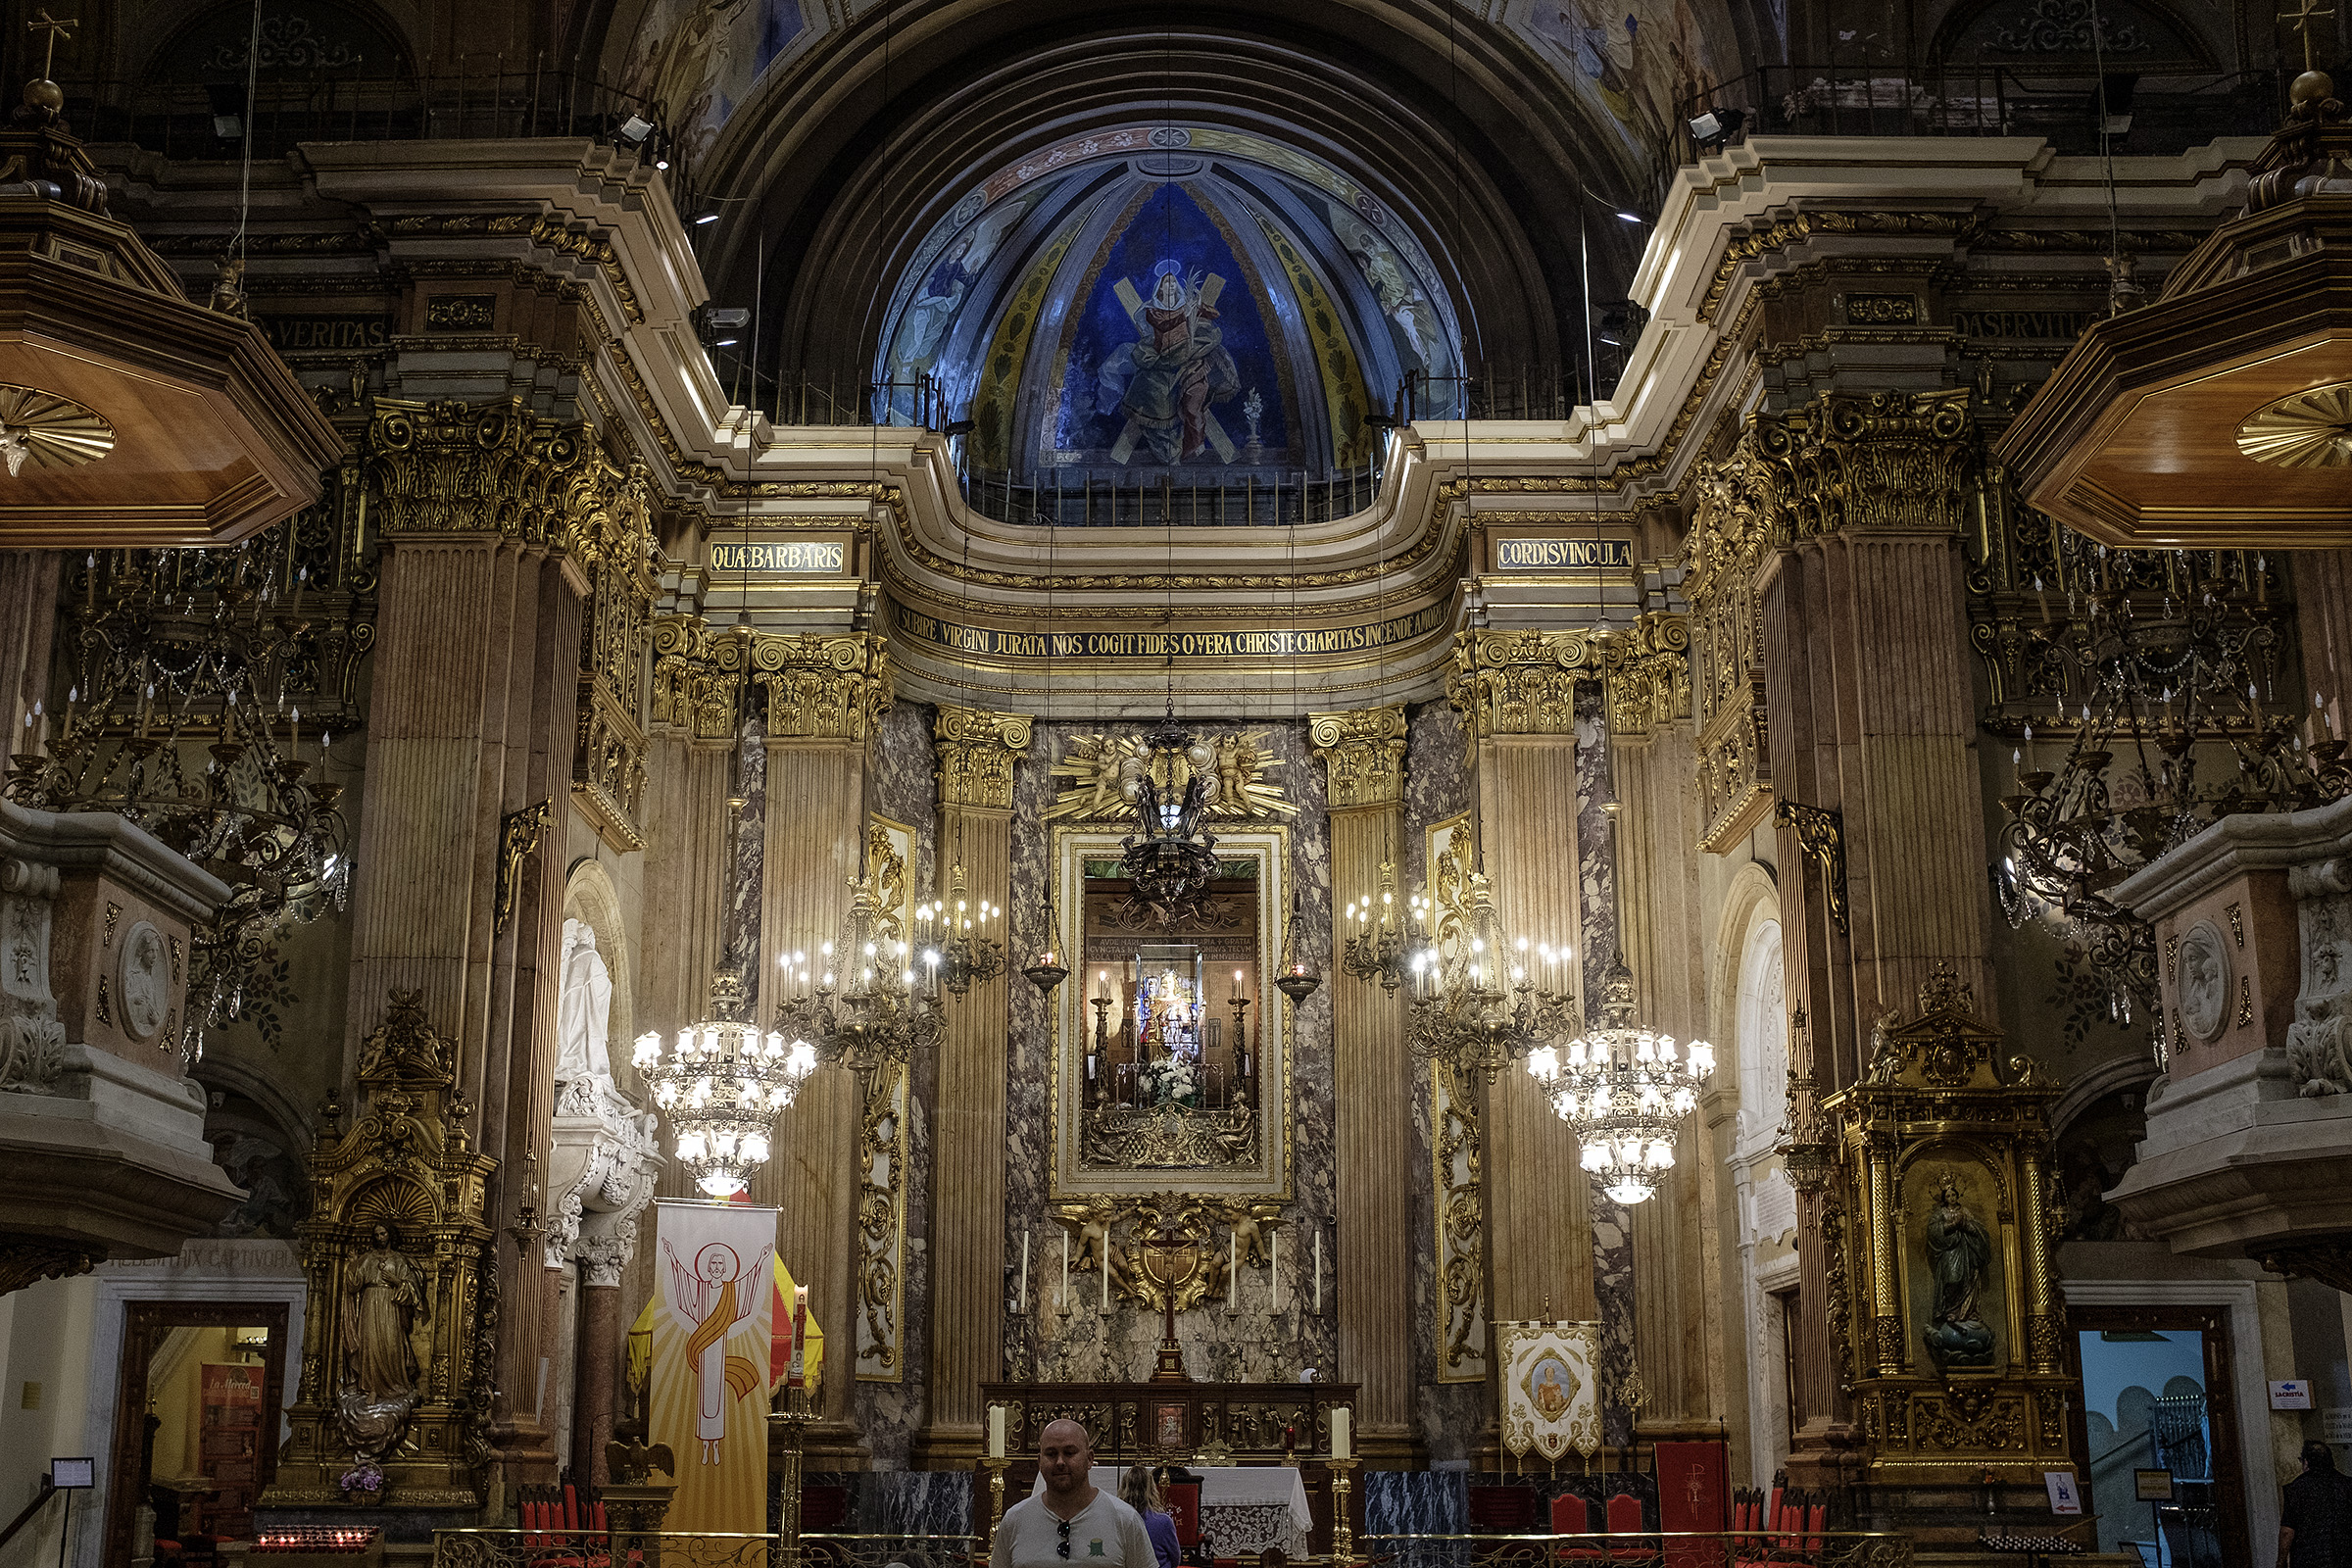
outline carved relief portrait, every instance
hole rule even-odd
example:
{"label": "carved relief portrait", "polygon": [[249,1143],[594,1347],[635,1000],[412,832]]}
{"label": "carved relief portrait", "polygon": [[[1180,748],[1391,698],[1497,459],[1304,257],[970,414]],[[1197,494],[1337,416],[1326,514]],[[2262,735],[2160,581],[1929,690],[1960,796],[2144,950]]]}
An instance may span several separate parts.
{"label": "carved relief portrait", "polygon": [[2195,1038],[2208,1043],[2219,1038],[2228,1020],[2231,974],[2226,938],[2210,921],[2199,923],[2182,937],[2178,957],[2178,1004],[2183,1027]]}
{"label": "carved relief portrait", "polygon": [[153,924],[141,920],[130,929],[123,940],[120,968],[120,987],[123,1026],[133,1037],[142,1041],[152,1039],[161,1031],[172,1008],[171,961],[165,937]]}

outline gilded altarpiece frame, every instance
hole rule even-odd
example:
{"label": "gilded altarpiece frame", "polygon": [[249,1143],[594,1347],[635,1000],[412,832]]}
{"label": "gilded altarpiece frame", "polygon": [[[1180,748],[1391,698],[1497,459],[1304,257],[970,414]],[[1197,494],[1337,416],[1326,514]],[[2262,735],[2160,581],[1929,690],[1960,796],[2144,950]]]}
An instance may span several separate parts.
{"label": "gilded altarpiece frame", "polygon": [[[1451,1064],[1429,1063],[1434,1246],[1437,1272],[1434,1301],[1437,1380],[1441,1384],[1485,1382],[1490,1371],[1483,1185],[1483,1130],[1477,1082]],[[1437,910],[1437,929],[1430,934],[1441,942],[1465,918],[1463,867],[1455,843],[1467,844],[1471,818],[1466,811],[1425,829],[1428,894]]]}
{"label": "gilded altarpiece frame", "polygon": [[[1290,1200],[1293,1195],[1294,1020],[1288,1002],[1272,983],[1281,972],[1282,933],[1290,905],[1289,833],[1281,827],[1248,828],[1215,823],[1217,858],[1226,864],[1246,863],[1255,892],[1257,993],[1252,1002],[1257,1042],[1258,1135],[1255,1158],[1243,1164],[1130,1168],[1093,1164],[1082,1157],[1086,1043],[1092,1026],[1084,984],[1064,984],[1054,993],[1051,1102],[1054,1108],[1051,1184],[1052,1200],[1140,1200],[1177,1190],[1197,1199]],[[1128,829],[1054,828],[1051,861],[1057,917],[1065,922],[1064,942],[1083,928],[1087,863],[1120,861]]]}
{"label": "gilded altarpiece frame", "polygon": [[2038,1484],[2043,1471],[2076,1467],[2068,1417],[2081,1386],[2067,1371],[2052,1242],[2061,1219],[2050,1171],[2049,1108],[2063,1091],[2027,1055],[1998,1056],[2003,1036],[1977,1018],[1972,991],[1946,967],[1922,987],[1919,1012],[1908,1021],[1881,1020],[1862,1078],[1821,1102],[1837,1128],[1839,1173],[1828,1199],[1844,1211],[1829,1272],[1829,1301],[1837,1347],[1869,1445],[1865,1476],[1871,1486],[1946,1487],[1973,1485],[1988,1471],[2011,1483]]}
{"label": "gilded altarpiece frame", "polygon": [[[858,1254],[856,1308],[857,1382],[900,1383],[906,1374],[903,1349],[909,1071],[906,1063],[887,1062],[868,1074],[863,1084],[858,1163]],[[874,879],[882,936],[903,938],[915,930],[914,912],[919,873],[919,845],[915,828],[877,814],[868,816],[866,855],[869,875]]]}

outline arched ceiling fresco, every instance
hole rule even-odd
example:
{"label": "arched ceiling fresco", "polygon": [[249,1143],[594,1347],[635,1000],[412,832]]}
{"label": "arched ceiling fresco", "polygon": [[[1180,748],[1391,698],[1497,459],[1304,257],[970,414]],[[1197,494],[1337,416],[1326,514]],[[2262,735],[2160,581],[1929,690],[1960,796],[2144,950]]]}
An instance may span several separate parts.
{"label": "arched ceiling fresco", "polygon": [[1212,126],[1132,124],[1076,136],[997,171],[973,186],[926,234],[889,298],[873,379],[891,385],[892,417],[913,417],[922,381],[934,382],[950,416],[972,418],[972,460],[1027,479],[1060,468],[1065,480],[1129,484],[1179,469],[1185,482],[1241,481],[1244,469],[1341,472],[1369,461],[1371,414],[1391,408],[1405,376],[1427,381],[1420,407],[1446,409],[1456,396],[1461,329],[1427,243],[1373,195],[1330,165],[1268,138]]}

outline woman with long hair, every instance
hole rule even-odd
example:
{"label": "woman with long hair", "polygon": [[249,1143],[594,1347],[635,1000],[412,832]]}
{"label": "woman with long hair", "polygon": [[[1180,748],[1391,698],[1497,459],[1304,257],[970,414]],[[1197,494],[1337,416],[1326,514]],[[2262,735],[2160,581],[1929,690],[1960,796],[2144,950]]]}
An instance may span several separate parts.
{"label": "woman with long hair", "polygon": [[1172,1518],[1165,1508],[1165,1501],[1153,1471],[1148,1465],[1136,1464],[1123,1473],[1119,1488],[1119,1496],[1143,1518],[1152,1545],[1158,1568],[1179,1568],[1181,1548]]}

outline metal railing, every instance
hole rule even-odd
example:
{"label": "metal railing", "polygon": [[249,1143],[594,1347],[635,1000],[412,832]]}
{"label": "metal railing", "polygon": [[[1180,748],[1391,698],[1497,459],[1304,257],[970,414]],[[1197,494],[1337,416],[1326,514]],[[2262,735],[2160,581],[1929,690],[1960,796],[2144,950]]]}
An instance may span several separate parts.
{"label": "metal railing", "polygon": [[[2100,153],[2101,96],[2096,73],[2034,71],[1991,63],[1910,70],[1892,64],[1761,67],[1695,94],[1679,105],[1666,151],[1669,170],[1691,163],[1701,150],[1690,123],[1704,114],[1740,122],[1721,144],[1734,144],[1754,133],[1875,136],[2039,135],[2070,156]],[[2129,127],[2109,136],[2107,149],[2119,155],[2175,154],[2223,136],[2262,136],[2277,130],[2285,105],[2286,76],[2275,72],[2247,72],[2212,76],[2132,76],[2110,72],[2105,106],[2109,118],[2129,117]]]}
{"label": "metal railing", "polygon": [[973,1536],[808,1532],[797,1535],[668,1531],[509,1529],[443,1529],[434,1531],[433,1568],[884,1568],[894,1563],[909,1568],[969,1568],[985,1556],[982,1541]]}
{"label": "metal railing", "polygon": [[1772,1563],[1796,1568],[1913,1568],[1912,1538],[1901,1533],[1847,1531],[1707,1533],[1644,1531],[1620,1533],[1431,1535],[1417,1534],[1363,1534],[1355,1536],[1352,1562],[1371,1568],[1557,1568],[1563,1564],[1610,1563],[1620,1568],[1733,1568],[1737,1564]]}

